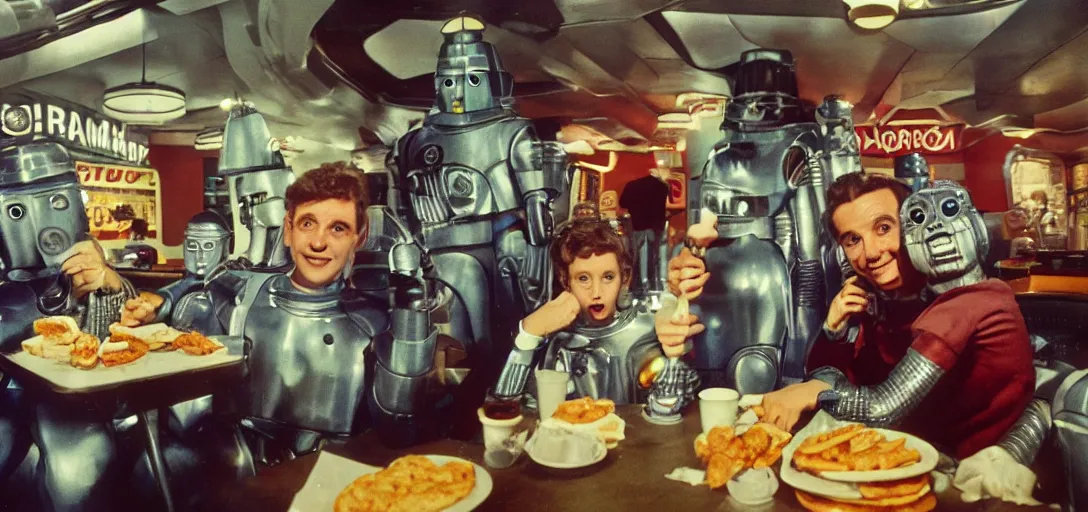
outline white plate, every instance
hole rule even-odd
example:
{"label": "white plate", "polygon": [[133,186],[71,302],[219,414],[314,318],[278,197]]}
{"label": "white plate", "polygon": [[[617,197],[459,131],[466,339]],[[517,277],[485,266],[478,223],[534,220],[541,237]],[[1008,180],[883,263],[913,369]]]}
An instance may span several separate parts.
{"label": "white plate", "polygon": [[877,428],[876,431],[885,436],[888,441],[893,441],[902,438],[906,438],[905,448],[917,450],[921,456],[921,460],[909,466],[884,470],[862,471],[821,471],[821,477],[838,482],[876,482],[897,480],[914,477],[928,473],[936,467],[939,457],[937,450],[929,443],[912,435],[901,432]]}
{"label": "white plate", "polygon": [[[322,451],[305,485],[296,495],[289,509],[290,512],[328,512],[333,510],[336,499],[345,488],[361,476],[378,472],[384,468],[364,464]],[[493,484],[491,477],[484,468],[467,460],[455,457],[438,455],[425,455],[429,459],[439,465],[455,461],[471,463],[475,471],[475,486],[470,493],[452,506],[444,512],[469,512],[484,502],[492,490]]]}
{"label": "white plate", "polygon": [[[553,461],[543,458],[536,448],[536,441],[540,438],[535,434],[526,445],[526,451],[534,462],[547,467],[558,469],[573,469],[591,466],[603,460],[607,455],[608,449],[604,441],[589,434],[584,434],[592,444],[593,455],[590,459],[581,462],[567,463]],[[538,433],[543,430],[537,430]]]}

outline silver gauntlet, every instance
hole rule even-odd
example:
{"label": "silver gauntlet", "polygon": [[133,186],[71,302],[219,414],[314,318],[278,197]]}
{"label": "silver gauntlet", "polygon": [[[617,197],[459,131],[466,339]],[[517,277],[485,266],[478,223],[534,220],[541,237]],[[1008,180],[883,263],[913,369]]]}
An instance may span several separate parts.
{"label": "silver gauntlet", "polygon": [[875,386],[855,386],[838,370],[832,367],[824,367],[814,371],[810,378],[830,384],[831,389],[820,393],[819,400],[822,408],[837,419],[860,422],[870,426],[881,427],[895,425],[916,408],[944,374],[940,367],[911,348],[883,383]]}
{"label": "silver gauntlet", "polygon": [[523,394],[529,376],[532,371],[534,357],[540,347],[534,350],[523,350],[515,347],[511,351],[496,383],[493,394],[500,397],[517,397]]}
{"label": "silver gauntlet", "polygon": [[1008,451],[1017,462],[1029,467],[1038,453],[1052,426],[1051,407],[1044,399],[1034,398],[1011,429],[1003,437],[997,445]]}

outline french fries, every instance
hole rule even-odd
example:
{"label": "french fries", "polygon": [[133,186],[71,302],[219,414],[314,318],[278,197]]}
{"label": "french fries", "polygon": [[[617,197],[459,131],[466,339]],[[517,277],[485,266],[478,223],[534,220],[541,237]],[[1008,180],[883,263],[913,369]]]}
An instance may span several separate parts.
{"label": "french fries", "polygon": [[793,457],[793,464],[799,470],[815,474],[827,471],[867,471],[892,469],[911,465],[921,460],[921,454],[916,450],[905,446],[905,437],[890,441],[877,431],[858,424],[851,424],[828,432],[810,436],[800,444]]}

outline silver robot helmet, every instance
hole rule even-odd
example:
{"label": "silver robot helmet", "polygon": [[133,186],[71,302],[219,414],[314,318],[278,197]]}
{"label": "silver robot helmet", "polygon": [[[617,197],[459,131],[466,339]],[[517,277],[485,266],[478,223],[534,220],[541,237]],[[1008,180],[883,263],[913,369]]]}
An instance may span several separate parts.
{"label": "silver robot helmet", "polygon": [[57,143],[32,143],[0,150],[0,259],[9,279],[17,279],[19,275],[37,274],[49,268],[59,267],[70,246],[87,238],[88,222],[80,186],[73,162],[65,149]]}
{"label": "silver robot helmet", "polygon": [[483,40],[484,23],[475,18],[462,16],[448,21],[442,28],[444,41],[439,52],[437,69],[435,73],[436,107],[440,112],[457,114],[502,108],[504,99],[512,95],[513,77],[504,70],[500,59],[494,47]]}
{"label": "silver robot helmet", "polygon": [[760,49],[746,51],[741,54],[738,70],[735,76],[734,98],[727,105],[723,128],[740,130],[774,128],[789,124],[800,122],[802,115],[792,54],[787,50]]}
{"label": "silver robot helmet", "polygon": [[233,105],[224,129],[223,144],[220,154],[218,173],[234,186],[240,204],[239,220],[249,229],[253,229],[255,223],[267,227],[282,227],[285,210],[283,204],[286,189],[295,179],[295,174],[286,164],[278,146],[278,142],[274,140],[264,119],[251,103],[239,101]]}
{"label": "silver robot helmet", "polygon": [[930,288],[939,293],[961,286],[972,284],[985,278],[980,266],[989,252],[989,240],[982,215],[976,209],[967,190],[955,182],[942,180],[934,182],[929,188],[919,190],[906,199],[900,209],[900,219],[904,239],[911,262],[927,279]]}
{"label": "silver robot helmet", "polygon": [[222,263],[228,257],[231,232],[222,216],[212,211],[203,211],[193,216],[188,223],[184,233],[185,238],[183,249],[184,266],[187,271],[198,276],[204,276],[210,270]]}

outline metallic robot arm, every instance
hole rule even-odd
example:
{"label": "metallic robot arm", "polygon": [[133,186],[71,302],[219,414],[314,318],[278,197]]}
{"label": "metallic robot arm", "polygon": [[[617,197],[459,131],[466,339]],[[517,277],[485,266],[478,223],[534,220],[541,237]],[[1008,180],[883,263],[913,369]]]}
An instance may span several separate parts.
{"label": "metallic robot arm", "polygon": [[869,426],[883,427],[895,425],[916,408],[944,374],[944,370],[911,347],[883,383],[875,386],[855,386],[836,368],[824,367],[814,371],[810,378],[830,384],[831,388],[820,393],[819,400],[821,407],[837,419],[861,422]]}
{"label": "metallic robot arm", "polygon": [[376,361],[374,367],[375,376],[371,390],[372,416],[381,436],[388,443],[403,445],[413,444],[419,437],[414,419],[428,410],[427,378],[434,366],[438,332],[431,319],[431,312],[435,305],[436,289],[434,268],[426,252],[409,236],[407,229],[388,216],[382,219],[371,218],[371,227],[375,229],[375,222],[380,223],[375,232],[399,232],[397,241],[390,250],[390,284],[394,291],[391,329],[376,337],[373,344]]}
{"label": "metallic robot arm", "polygon": [[565,187],[568,158],[564,149],[559,143],[538,141],[529,128],[520,132],[513,142],[511,162],[525,206],[529,246],[526,253],[526,259],[521,275],[522,287],[527,308],[531,310],[542,306],[550,297],[550,288],[552,271],[548,248],[555,222],[551,210],[551,202]]}
{"label": "metallic robot arm", "polygon": [[824,273],[822,268],[820,238],[821,234],[820,219],[820,206],[816,197],[824,192],[815,186],[823,172],[819,159],[814,150],[809,148],[804,170],[799,170],[791,179],[791,187],[796,187],[795,194],[789,205],[797,242],[796,265],[793,278],[793,293],[794,323],[791,340],[784,353],[783,374],[784,379],[801,381],[805,374],[805,361],[812,344],[821,330],[824,314]]}
{"label": "metallic robot arm", "polygon": [[1037,397],[1031,402],[1017,421],[997,444],[1003,448],[1019,463],[1028,466],[1033,462],[1048,434],[1052,426],[1051,407],[1048,401]]}

